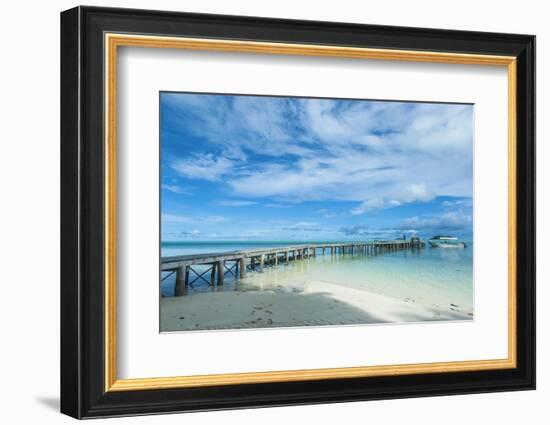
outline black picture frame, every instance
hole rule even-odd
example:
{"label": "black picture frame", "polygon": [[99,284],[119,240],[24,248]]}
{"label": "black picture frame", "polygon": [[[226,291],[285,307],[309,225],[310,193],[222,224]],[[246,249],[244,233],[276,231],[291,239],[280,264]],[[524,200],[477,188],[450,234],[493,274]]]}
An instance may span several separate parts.
{"label": "black picture frame", "polygon": [[[474,32],[229,16],[93,7],[78,7],[61,12],[61,412],[76,418],[81,418],[306,404],[535,389],[535,37],[531,35]],[[104,291],[104,193],[105,173],[103,137],[104,133],[104,32],[130,33],[287,43],[305,43],[322,45],[514,56],[517,60],[517,366],[511,369],[304,381],[114,392],[105,392]]]}

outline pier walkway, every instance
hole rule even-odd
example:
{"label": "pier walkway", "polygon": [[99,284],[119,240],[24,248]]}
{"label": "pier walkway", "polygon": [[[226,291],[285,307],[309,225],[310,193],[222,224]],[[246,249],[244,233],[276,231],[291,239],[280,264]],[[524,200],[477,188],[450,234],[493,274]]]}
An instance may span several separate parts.
{"label": "pier walkway", "polygon": [[[237,278],[244,278],[248,271],[255,271],[262,272],[265,266],[276,266],[280,264],[287,264],[293,261],[315,257],[319,252],[323,255],[330,252],[330,256],[361,255],[372,255],[386,252],[416,248],[425,248],[425,242],[417,239],[411,240],[400,240],[365,242],[342,243],[312,244],[270,248],[264,249],[251,249],[217,253],[208,253],[167,257],[161,258],[161,272],[171,272],[162,278],[160,282],[176,272],[175,296],[187,295],[188,285],[198,280],[202,280],[211,285],[223,285],[225,274],[229,274]],[[210,266],[205,270],[197,270],[192,266],[201,266],[203,265]]]}

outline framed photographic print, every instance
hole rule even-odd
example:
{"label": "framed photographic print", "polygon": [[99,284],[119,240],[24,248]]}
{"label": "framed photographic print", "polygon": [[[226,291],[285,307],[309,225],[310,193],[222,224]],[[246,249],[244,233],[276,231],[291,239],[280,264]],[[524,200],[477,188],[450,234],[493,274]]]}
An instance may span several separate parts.
{"label": "framed photographic print", "polygon": [[531,389],[535,387],[535,329],[534,36],[120,9],[78,7],[61,13],[61,160],[62,164],[61,411],[80,418]]}

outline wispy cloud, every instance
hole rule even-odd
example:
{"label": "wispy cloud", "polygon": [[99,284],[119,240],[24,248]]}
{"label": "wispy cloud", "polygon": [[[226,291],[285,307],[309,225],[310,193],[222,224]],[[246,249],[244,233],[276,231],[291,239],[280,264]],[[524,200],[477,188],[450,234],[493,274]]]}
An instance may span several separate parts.
{"label": "wispy cloud", "polygon": [[171,167],[180,175],[190,179],[199,179],[211,181],[217,181],[224,175],[232,171],[235,164],[235,161],[223,156],[216,156],[211,153],[203,155],[194,155],[188,158],[174,160],[171,164]]}
{"label": "wispy cloud", "polygon": [[178,214],[164,213],[160,216],[163,223],[179,224],[184,223],[221,223],[225,222],[230,221],[230,218],[222,216],[211,215],[196,217]]}
{"label": "wispy cloud", "polygon": [[402,205],[405,203],[418,202],[427,202],[435,198],[435,194],[429,191],[426,184],[411,184],[406,186],[385,197],[374,197],[370,198],[351,210],[351,214],[358,215],[363,214],[376,209],[383,209],[395,207]]}
{"label": "wispy cloud", "polygon": [[294,226],[290,227],[284,227],[280,230],[286,231],[301,232],[319,232],[323,230],[322,228],[314,227],[301,227]]}
{"label": "wispy cloud", "polygon": [[163,189],[167,190],[173,193],[187,195],[191,194],[190,190],[184,189],[176,185],[163,184],[161,185],[162,189]]}
{"label": "wispy cloud", "polygon": [[301,221],[297,223],[296,222],[296,226],[317,226],[321,223],[318,222],[306,221]]}
{"label": "wispy cloud", "polygon": [[179,232],[179,236],[186,237],[197,237],[201,236],[201,232],[198,230],[195,229],[191,231],[183,231]]}
{"label": "wispy cloud", "polygon": [[217,204],[221,206],[236,207],[240,207],[256,205],[259,203],[255,201],[234,200],[225,200],[223,201],[219,201]]}
{"label": "wispy cloud", "polygon": [[339,229],[339,232],[346,236],[355,237],[360,237],[368,239],[392,239],[402,235],[404,233],[416,233],[413,231],[403,231],[402,229],[390,228],[373,228],[369,226],[365,225],[354,225],[352,226],[344,226]]}
{"label": "wispy cloud", "polygon": [[442,201],[442,205],[447,207],[452,206],[452,207],[459,206],[471,207],[472,205],[472,199],[470,198],[465,198],[467,199],[450,200],[446,200]]}
{"label": "wispy cloud", "polygon": [[413,229],[419,231],[451,231],[471,229],[472,223],[472,217],[470,214],[466,214],[462,212],[449,212],[440,216],[430,217],[419,217],[417,216],[408,218],[401,223],[399,227],[405,229]]}
{"label": "wispy cloud", "polygon": [[300,232],[319,232],[323,230],[320,226],[321,223],[313,221],[300,221],[292,225],[283,227],[281,230],[287,231]]}
{"label": "wispy cloud", "polygon": [[164,213],[161,215],[161,219],[163,223],[189,223],[194,221],[194,219],[190,217],[184,215],[174,214]]}
{"label": "wispy cloud", "polygon": [[267,208],[289,208],[292,206],[287,204],[271,203],[266,203],[261,205]]}

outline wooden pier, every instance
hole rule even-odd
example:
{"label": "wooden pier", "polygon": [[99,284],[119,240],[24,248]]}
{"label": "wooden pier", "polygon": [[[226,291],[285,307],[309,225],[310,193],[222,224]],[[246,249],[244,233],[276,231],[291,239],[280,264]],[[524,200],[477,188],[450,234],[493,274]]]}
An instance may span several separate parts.
{"label": "wooden pier", "polygon": [[[186,295],[190,284],[196,281],[201,280],[212,286],[216,285],[223,285],[225,275],[229,274],[237,278],[244,278],[248,271],[263,272],[265,266],[275,267],[281,264],[287,264],[294,261],[314,257],[319,253],[334,256],[374,255],[393,251],[425,247],[425,242],[417,239],[411,240],[401,240],[345,243],[313,244],[271,248],[265,249],[254,249],[217,253],[210,253],[167,257],[161,258],[161,272],[171,272],[161,280],[161,282],[175,272],[176,280],[174,295],[179,296]],[[204,266],[208,266],[207,270],[197,270],[192,266]]]}

